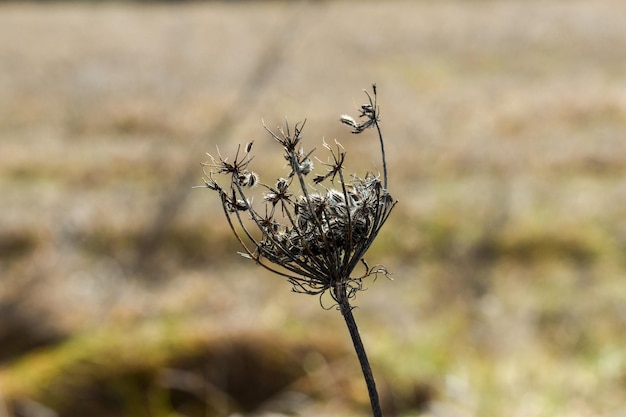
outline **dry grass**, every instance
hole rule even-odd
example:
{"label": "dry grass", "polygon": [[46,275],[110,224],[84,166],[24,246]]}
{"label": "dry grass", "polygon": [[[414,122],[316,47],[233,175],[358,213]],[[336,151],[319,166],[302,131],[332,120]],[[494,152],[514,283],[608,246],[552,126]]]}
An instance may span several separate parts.
{"label": "dry grass", "polygon": [[[201,183],[199,162],[218,144],[227,152],[255,137],[257,162],[275,152],[259,124],[278,125],[286,114],[292,122],[308,117],[306,137],[310,146],[336,137],[342,140],[355,171],[369,168],[377,141],[351,136],[336,121],[363,98],[359,90],[377,82],[390,163],[391,193],[401,201],[369,255],[370,262],[384,261],[394,273],[395,281],[376,280],[359,298],[357,316],[376,371],[393,392],[397,416],[583,416],[620,415],[626,407],[626,352],[623,335],[625,321],[626,163],[626,64],[618,52],[626,48],[622,1],[446,2],[215,3],[174,5],[90,4],[1,4],[0,9],[0,264],[0,346],[21,339],[16,348],[0,351],[5,380],[28,364],[31,346],[64,350],[58,342],[99,326],[131,326],[173,315],[216,328],[313,336],[349,343],[337,313],[321,311],[315,299],[289,294],[288,285],[239,259],[213,195],[190,187]],[[358,398],[345,410],[333,401],[303,402],[298,411],[303,415],[358,413]],[[344,392],[366,393],[357,380]],[[155,414],[172,412],[162,404],[153,404]]]}

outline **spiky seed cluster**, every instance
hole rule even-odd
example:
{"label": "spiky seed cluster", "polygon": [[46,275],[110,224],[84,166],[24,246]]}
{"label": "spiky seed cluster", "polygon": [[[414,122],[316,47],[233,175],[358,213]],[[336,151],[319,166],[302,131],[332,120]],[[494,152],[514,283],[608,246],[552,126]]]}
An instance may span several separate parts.
{"label": "spiky seed cluster", "polygon": [[[243,255],[254,260],[265,268],[285,277],[292,283],[294,291],[310,294],[322,294],[328,289],[337,302],[342,297],[353,297],[361,287],[362,279],[373,274],[388,273],[383,266],[369,267],[363,258],[396,203],[387,191],[386,165],[382,135],[379,126],[379,111],[376,102],[376,89],[374,85],[372,96],[366,91],[368,102],[360,107],[361,123],[348,116],[342,116],[340,121],[351,126],[353,133],[361,133],[369,127],[376,127],[380,141],[384,174],[381,181],[380,175],[368,173],[362,178],[353,175],[348,182],[343,173],[346,152],[338,142],[334,148],[324,142],[324,146],[330,154],[324,173],[308,177],[313,171],[312,151],[307,153],[301,145],[304,122],[296,125],[292,133],[288,124],[276,133],[264,126],[267,131],[282,147],[290,171],[286,178],[278,178],[272,186],[262,183],[256,173],[248,169],[251,159],[252,143],[247,144],[242,153],[240,145],[232,162],[218,154],[217,158],[210,155],[211,162],[204,164],[205,186],[219,194],[225,214],[231,228],[244,250]],[[253,206],[247,190],[258,185],[262,190],[261,208]],[[217,174],[227,175],[230,179],[228,187],[221,187],[213,177]],[[365,273],[356,279],[350,276],[359,262],[365,264]]]}

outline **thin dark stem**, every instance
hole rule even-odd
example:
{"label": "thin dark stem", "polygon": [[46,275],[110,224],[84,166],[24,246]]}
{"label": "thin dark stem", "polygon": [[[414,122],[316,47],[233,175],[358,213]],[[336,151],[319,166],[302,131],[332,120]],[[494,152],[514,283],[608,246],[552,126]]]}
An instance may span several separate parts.
{"label": "thin dark stem", "polygon": [[373,121],[376,128],[379,139],[381,150],[383,166],[383,179],[384,177],[383,185],[385,190],[388,190],[387,181],[387,169],[385,151],[383,138],[379,122],[379,111],[377,101],[377,91],[376,84],[372,84],[372,89],[374,96],[373,100],[369,93],[365,90],[364,90],[369,99],[370,105],[374,112],[373,117]]}
{"label": "thin dark stem", "polygon": [[383,165],[383,186],[385,190],[388,190],[387,179],[387,169],[385,155],[384,143],[381,130],[378,121],[375,121],[375,124],[379,138],[380,146],[381,146],[381,150]]}
{"label": "thin dark stem", "polygon": [[354,347],[360,363],[369,394],[372,411],[374,417],[383,417],[378,394],[375,382],[369,361],[359,333],[357,325],[352,312],[352,307],[347,296],[346,289],[343,288],[339,290],[340,293],[338,299],[340,310],[345,320],[351,336]]}

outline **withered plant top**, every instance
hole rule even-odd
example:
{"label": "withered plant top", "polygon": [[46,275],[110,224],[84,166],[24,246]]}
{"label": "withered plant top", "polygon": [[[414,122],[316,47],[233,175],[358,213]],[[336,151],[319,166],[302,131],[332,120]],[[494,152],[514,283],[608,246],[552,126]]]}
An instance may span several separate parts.
{"label": "withered plant top", "polygon": [[[352,128],[352,133],[359,134],[370,128],[376,128],[381,148],[383,175],[367,172],[362,178],[355,175],[346,178],[343,171],[347,153],[338,141],[334,146],[322,142],[329,155],[326,163],[315,157],[326,169],[320,173],[314,173],[313,151],[306,152],[302,144],[302,132],[305,122],[296,124],[292,132],[288,124],[274,132],[264,125],[265,129],[282,147],[289,172],[271,185],[261,182],[258,174],[250,169],[252,142],[238,149],[232,160],[218,153],[217,157],[210,155],[211,161],[203,164],[205,187],[218,193],[229,225],[244,250],[241,254],[271,271],[287,278],[295,291],[308,294],[321,294],[328,290],[337,302],[353,297],[362,287],[362,279],[377,273],[388,274],[384,266],[369,267],[363,258],[396,203],[387,190],[387,170],[375,85],[371,94],[365,90],[368,102],[360,106],[358,119],[342,114],[340,121]],[[262,193],[261,202],[254,204],[251,188],[259,187]],[[361,261],[365,268],[364,274],[357,277],[350,276]],[[227,177],[228,185],[223,187],[216,179],[219,174]]]}

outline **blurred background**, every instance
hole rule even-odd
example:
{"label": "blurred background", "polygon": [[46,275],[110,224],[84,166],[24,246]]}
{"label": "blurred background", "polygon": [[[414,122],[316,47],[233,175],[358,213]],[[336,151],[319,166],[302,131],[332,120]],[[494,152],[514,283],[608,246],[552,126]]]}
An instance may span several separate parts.
{"label": "blurred background", "polygon": [[307,119],[305,138],[308,150],[338,138],[348,151],[348,169],[361,174],[380,165],[375,132],[353,137],[337,118],[364,102],[363,90],[377,83],[389,166],[390,190],[399,203],[366,258],[369,264],[384,263],[394,275],[368,282],[355,311],[388,416],[625,416],[626,396],[626,137],[626,4],[616,0],[533,1],[445,0],[436,2],[273,1],[269,2],[2,2],[0,10],[0,416],[368,416],[367,392],[342,317],[335,309],[323,310],[317,298],[292,293],[289,284],[241,258],[213,192],[191,187],[202,184],[200,163],[219,146],[223,155],[232,155],[238,144],[255,140],[255,170],[269,183],[284,172],[279,150],[261,127],[262,118],[269,127]]}

